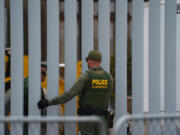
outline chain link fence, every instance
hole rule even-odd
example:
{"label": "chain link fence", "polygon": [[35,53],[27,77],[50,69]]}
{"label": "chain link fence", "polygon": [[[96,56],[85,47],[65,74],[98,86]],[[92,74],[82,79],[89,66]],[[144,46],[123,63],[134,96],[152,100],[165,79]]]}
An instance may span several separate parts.
{"label": "chain link fence", "polygon": [[115,135],[180,135],[180,115],[178,114],[149,114],[147,115],[137,115],[125,116],[118,120],[115,126]]}

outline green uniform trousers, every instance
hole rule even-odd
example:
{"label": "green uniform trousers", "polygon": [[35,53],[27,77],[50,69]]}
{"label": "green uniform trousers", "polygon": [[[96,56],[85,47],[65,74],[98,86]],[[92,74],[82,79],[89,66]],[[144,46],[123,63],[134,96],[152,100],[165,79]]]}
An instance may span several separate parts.
{"label": "green uniform trousers", "polygon": [[[79,123],[79,128],[81,135],[100,135],[101,131],[101,126],[100,128],[99,124],[95,123],[81,123],[80,125]],[[107,130],[108,128],[107,127],[107,123],[106,119],[102,116],[103,117],[100,117],[103,121],[105,128],[106,132],[105,130],[106,134],[108,134]]]}

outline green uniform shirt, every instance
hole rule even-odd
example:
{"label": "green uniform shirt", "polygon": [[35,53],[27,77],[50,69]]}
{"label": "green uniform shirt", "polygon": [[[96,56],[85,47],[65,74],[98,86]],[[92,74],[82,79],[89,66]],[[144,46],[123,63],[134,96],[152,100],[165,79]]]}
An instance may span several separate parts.
{"label": "green uniform shirt", "polygon": [[60,96],[58,96],[50,100],[48,100],[48,104],[51,105],[55,105],[65,103],[70,100],[74,97],[80,94],[83,90],[87,80],[88,75],[89,74],[85,73],[81,75],[77,82],[73,85],[71,89]]}
{"label": "green uniform shirt", "polygon": [[[59,96],[56,97],[50,100],[48,100],[48,104],[51,105],[56,105],[68,102],[70,100],[76,96],[81,94],[83,91],[88,80],[88,73],[86,72],[82,74],[78,80],[72,87],[69,91],[65,92],[63,95]],[[102,70],[102,68],[100,67],[96,67],[96,70]],[[112,83],[111,85],[111,90],[112,88]]]}

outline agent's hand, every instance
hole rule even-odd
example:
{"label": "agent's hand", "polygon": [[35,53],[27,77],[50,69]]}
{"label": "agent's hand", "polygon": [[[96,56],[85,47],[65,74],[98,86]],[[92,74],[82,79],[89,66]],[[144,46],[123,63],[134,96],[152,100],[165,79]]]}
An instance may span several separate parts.
{"label": "agent's hand", "polygon": [[43,109],[47,107],[48,105],[48,100],[46,99],[42,99],[38,101],[40,102],[37,103],[39,109]]}

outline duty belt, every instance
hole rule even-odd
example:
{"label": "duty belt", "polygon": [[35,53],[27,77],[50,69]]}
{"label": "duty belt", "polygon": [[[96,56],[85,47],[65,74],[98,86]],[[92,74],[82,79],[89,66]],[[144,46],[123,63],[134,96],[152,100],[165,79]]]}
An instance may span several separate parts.
{"label": "duty belt", "polygon": [[105,115],[109,112],[107,111],[99,110],[91,108],[92,107],[89,107],[85,108],[79,108],[78,110],[78,114],[81,115],[94,115],[92,114],[97,115],[102,115],[107,116]]}
{"label": "duty belt", "polygon": [[108,111],[98,110],[99,109],[94,109],[91,107],[88,107],[84,108],[79,108],[78,110],[78,114],[82,116],[83,115],[103,115],[107,120],[107,124],[109,128],[112,128],[113,126],[114,114]]}

